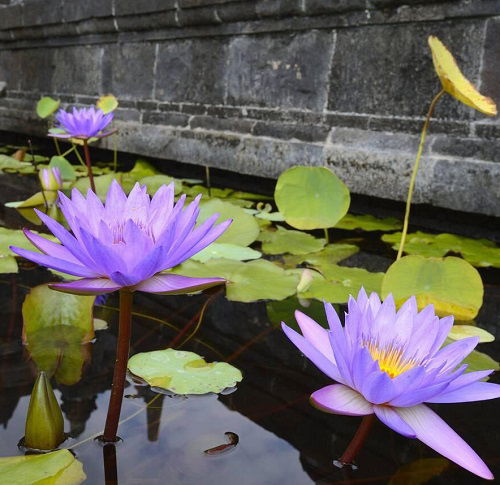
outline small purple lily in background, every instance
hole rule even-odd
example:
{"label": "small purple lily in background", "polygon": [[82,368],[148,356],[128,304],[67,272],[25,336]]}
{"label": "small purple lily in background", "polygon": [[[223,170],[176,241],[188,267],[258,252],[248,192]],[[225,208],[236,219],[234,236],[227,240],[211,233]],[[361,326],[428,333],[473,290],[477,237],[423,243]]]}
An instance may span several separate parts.
{"label": "small purple lily in background", "polygon": [[110,124],[113,119],[113,112],[106,114],[99,108],[92,107],[78,109],[74,107],[71,113],[61,109],[57,112],[56,116],[57,128],[64,130],[64,133],[49,133],[49,136],[65,139],[74,138],[82,140],[90,185],[91,189],[95,192],[95,185],[92,171],[92,167],[88,143],[89,138],[102,138],[110,135],[114,131],[102,132]]}
{"label": "small purple lily in background", "polygon": [[113,119],[113,113],[104,114],[101,109],[92,107],[79,109],[74,106],[71,112],[60,109],[55,116],[57,123],[57,127],[65,131],[65,133],[49,133],[49,136],[65,139],[68,138],[75,138],[85,140],[92,138],[101,138],[110,135],[113,131],[103,132]]}
{"label": "small purple lily in background", "polygon": [[102,439],[107,442],[116,442],[130,345],[132,305],[132,292],[139,291],[161,294],[177,294],[188,293],[224,283],[222,278],[194,278],[162,272],[179,264],[203,249],[219,237],[232,221],[227,220],[215,226],[218,214],[213,215],[197,227],[200,195],[184,209],[185,194],[174,205],[174,184],[161,186],[151,200],[145,187],[136,183],[128,197],[115,179],[110,186],[104,205],[92,190],[88,190],[86,199],[78,190],[73,189],[71,200],[59,191],[60,207],[72,232],[67,231],[61,224],[40,211],[36,213],[62,244],[52,242],[28,230],[24,230],[25,235],[42,253],[11,246],[13,252],[39,264],[83,278],[75,281],[49,285],[55,290],[84,295],[98,295],[120,290],[120,314],[116,361],[105,429]]}
{"label": "small purple lily in background", "polygon": [[[453,324],[453,316],[438,319],[431,304],[418,313],[415,297],[409,298],[397,312],[391,294],[382,302],[374,292],[369,298],[362,288],[357,299],[350,297],[343,327],[331,304],[324,303],[330,330],[325,329],[303,313],[296,311],[296,318],[303,335],[299,334],[282,322],[282,327],[289,339],[324,373],[337,382],[314,392],[311,396],[312,404],[326,412],[355,416],[365,416],[365,423],[371,422],[373,414],[395,431],[410,438],[417,438],[444,456],[482,478],[493,479],[492,473],[481,459],[461,437],[424,403],[447,403],[477,401],[500,397],[500,385],[480,381],[494,371],[489,370],[466,373],[467,364],[459,365],[478,343],[478,337],[466,338],[442,347]],[[360,446],[359,442],[353,452],[345,453],[340,460],[341,464],[351,463]]]}
{"label": "small purple lily in background", "polygon": [[39,171],[39,177],[42,188],[45,191],[56,191],[62,188],[63,184],[61,173],[59,167],[47,167],[49,168],[44,168]]}

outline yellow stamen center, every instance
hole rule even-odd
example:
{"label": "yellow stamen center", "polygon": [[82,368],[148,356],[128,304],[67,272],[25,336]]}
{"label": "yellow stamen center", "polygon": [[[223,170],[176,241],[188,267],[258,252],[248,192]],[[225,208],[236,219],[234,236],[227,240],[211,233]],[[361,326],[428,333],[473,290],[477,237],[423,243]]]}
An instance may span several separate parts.
{"label": "yellow stamen center", "polygon": [[393,344],[384,348],[380,348],[375,342],[368,342],[365,346],[369,351],[372,358],[378,362],[381,371],[387,373],[389,377],[393,378],[414,367],[417,365],[417,361],[412,358],[405,358],[403,355],[403,349]]}

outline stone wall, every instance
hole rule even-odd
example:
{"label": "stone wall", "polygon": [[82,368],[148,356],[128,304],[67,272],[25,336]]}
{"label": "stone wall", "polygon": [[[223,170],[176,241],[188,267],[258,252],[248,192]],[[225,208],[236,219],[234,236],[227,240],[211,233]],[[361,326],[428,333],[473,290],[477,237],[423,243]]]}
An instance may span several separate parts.
{"label": "stone wall", "polygon": [[[436,34],[452,51],[465,74],[500,105],[500,0],[92,0],[0,0],[0,129],[41,135],[47,126],[34,115],[34,104],[41,95],[53,95],[68,104],[93,103],[98,95],[111,92],[121,99],[116,115],[120,148],[124,151],[184,162],[205,164],[238,172],[275,177],[289,165],[330,165],[354,192],[404,201],[424,115],[439,86],[427,45],[427,35]],[[414,200],[442,207],[500,216],[500,163],[500,124],[447,96],[438,103],[428,140]]]}

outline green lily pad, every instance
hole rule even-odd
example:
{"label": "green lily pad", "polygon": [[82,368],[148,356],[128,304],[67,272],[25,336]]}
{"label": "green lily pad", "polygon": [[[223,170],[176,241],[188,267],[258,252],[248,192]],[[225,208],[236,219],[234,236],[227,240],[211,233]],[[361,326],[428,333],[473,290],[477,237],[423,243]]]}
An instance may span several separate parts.
{"label": "green lily pad", "polygon": [[72,181],[76,180],[76,172],[73,166],[65,157],[61,156],[53,156],[50,161],[49,166],[51,168],[55,167],[59,168],[61,175],[62,179],[65,180]]}
{"label": "green lily pad", "polygon": [[286,270],[266,260],[261,259],[245,263],[226,259],[212,259],[204,263],[200,263],[193,261],[188,261],[177,267],[172,271],[176,274],[195,277],[220,277],[226,279],[226,298],[233,301],[250,302],[260,300],[281,300],[294,294],[299,280],[299,275],[290,270]]}
{"label": "green lily pad", "polygon": [[279,254],[288,253],[296,255],[300,255],[320,251],[325,245],[326,239],[318,239],[307,233],[294,230],[288,230],[280,226],[274,231],[262,231],[259,235],[258,240],[262,242],[262,251],[266,254]]}
{"label": "green lily pad", "polygon": [[328,244],[320,251],[298,256],[284,256],[284,262],[287,267],[296,266],[305,262],[313,266],[321,267],[327,265],[337,263],[359,252],[359,247],[351,244],[345,244],[341,243],[337,244]]}
{"label": "green lily pad", "polygon": [[113,111],[117,108],[119,103],[117,99],[114,95],[110,94],[109,95],[105,95],[100,97],[96,103],[97,108],[101,109],[105,115],[106,114],[109,113]]}
{"label": "green lily pad", "polygon": [[7,457],[0,458],[0,479],[2,483],[13,485],[78,485],[86,479],[82,464],[74,456],[70,451],[63,449],[49,453],[34,455]]}
{"label": "green lily pad", "polygon": [[26,162],[22,162],[12,157],[0,153],[0,170],[6,172],[26,174],[34,173],[36,168],[30,163]]}
{"label": "green lily pad", "polygon": [[346,214],[350,204],[350,196],[349,191],[343,182],[330,170],[324,167],[313,167],[297,166],[289,169],[282,173],[277,182],[275,192],[275,200],[279,210],[283,215],[287,223],[296,228],[304,230],[334,227],[342,217]]}
{"label": "green lily pad", "polygon": [[227,243],[242,246],[247,246],[256,240],[259,233],[259,226],[254,217],[246,213],[243,209],[228,202],[217,199],[213,199],[200,203],[200,214],[198,218],[199,225],[215,213],[221,214],[216,222],[218,223],[231,218],[233,221],[227,230],[217,239],[216,243]]}
{"label": "green lily pad", "polygon": [[420,310],[431,303],[435,306],[436,313],[441,316],[453,314],[459,320],[469,321],[475,318],[482,304],[483,296],[483,285],[479,274],[476,269],[463,259],[455,257],[447,257],[443,259],[433,258],[411,255],[402,258],[391,265],[384,278],[382,286],[382,297],[386,298],[389,293],[393,294],[395,301],[398,306],[411,296],[415,296]]}
{"label": "green lily pad", "polygon": [[448,337],[453,340],[459,340],[464,338],[473,337],[479,337],[479,342],[482,343],[491,342],[495,340],[495,338],[492,334],[485,330],[481,328],[471,325],[459,324],[455,324],[450,331]]}
{"label": "green lily pad", "polygon": [[[491,369],[496,371],[500,370],[500,364],[492,358],[485,353],[474,350],[466,357],[462,363],[468,365],[466,372],[470,372],[483,370],[487,370]],[[446,340],[445,344],[452,342],[451,338]]]}
{"label": "green lily pad", "polygon": [[48,117],[58,109],[60,105],[60,101],[54,99],[50,97],[42,97],[37,103],[36,108],[36,112],[39,117],[43,119]]}
{"label": "green lily pad", "polygon": [[136,180],[149,176],[153,176],[161,173],[153,166],[153,165],[146,161],[141,159],[139,159],[135,162],[134,166],[128,173]]}
{"label": "green lily pad", "polygon": [[177,196],[182,190],[182,183],[178,180],[173,178],[166,175],[159,174],[157,175],[152,175],[144,177],[139,180],[139,184],[147,186],[147,191],[150,196],[154,195],[159,188],[164,185],[168,185],[173,182],[174,184],[174,192]]}
{"label": "green lily pad", "polygon": [[384,219],[377,218],[371,215],[362,215],[346,214],[335,226],[335,228],[348,230],[361,229],[365,231],[396,231],[402,228],[402,221],[396,218],[382,218]]}
{"label": "green lily pad", "polygon": [[191,257],[192,260],[203,262],[210,260],[208,259],[222,258],[241,261],[248,260],[252,260],[260,258],[263,255],[259,252],[248,247],[224,243],[213,243],[204,249]]}
{"label": "green lily pad", "polygon": [[[94,177],[94,181],[96,189],[96,193],[103,201],[105,198],[111,183],[115,179],[122,184],[122,174],[118,173],[111,173],[107,174]],[[90,182],[88,177],[84,177],[79,179],[73,184],[72,188],[75,188],[81,192],[82,194],[86,194],[90,186]]]}
{"label": "green lily pad", "polygon": [[303,301],[298,299],[297,296],[293,296],[281,301],[271,301],[266,303],[266,309],[268,318],[273,326],[279,326],[283,322],[298,331],[299,328],[295,318],[295,311],[300,310],[325,328],[328,328],[328,325],[323,302],[316,300],[306,300],[308,306],[303,306]]}
{"label": "green lily pad", "polygon": [[[409,234],[408,235],[405,243],[404,252],[408,254],[413,254],[434,257],[442,257],[449,253],[454,253],[461,254],[463,258],[473,265],[479,267],[500,267],[500,249],[493,242],[486,239],[474,239],[456,235],[445,233],[435,235],[416,231],[418,232]],[[401,237],[401,232],[382,236],[382,240],[392,244],[393,249],[398,250]]]}
{"label": "green lily pad", "polygon": [[143,379],[151,386],[181,395],[219,393],[228,388],[233,387],[242,380],[242,374],[238,369],[228,363],[220,362],[208,363],[196,353],[171,349],[140,353],[131,357],[128,362],[128,368],[131,373]]}
{"label": "green lily pad", "polygon": [[321,268],[322,275],[316,272],[313,273],[314,277],[312,282],[307,291],[299,293],[299,298],[314,298],[320,300],[324,300],[333,303],[346,303],[351,295],[356,297],[362,286],[368,293],[375,292],[380,293],[380,290],[384,273],[373,273],[361,268],[345,267],[332,264],[327,266],[323,265]]}
{"label": "green lily pad", "polygon": [[184,192],[193,198],[202,193],[204,199],[211,198],[225,199],[234,192],[232,189],[226,188],[225,189],[215,188],[215,187],[210,189],[210,196],[209,191],[207,187],[200,185],[192,185],[194,186],[184,188]]}

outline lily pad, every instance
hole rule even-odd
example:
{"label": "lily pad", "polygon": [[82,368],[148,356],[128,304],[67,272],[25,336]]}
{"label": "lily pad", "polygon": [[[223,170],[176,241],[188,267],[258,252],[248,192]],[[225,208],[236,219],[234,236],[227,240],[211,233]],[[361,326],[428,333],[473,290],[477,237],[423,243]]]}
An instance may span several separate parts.
{"label": "lily pad", "polygon": [[359,247],[351,244],[346,244],[341,243],[337,244],[329,244],[319,251],[297,256],[290,256],[286,255],[283,259],[287,267],[294,266],[304,263],[309,263],[310,265],[319,267],[337,263],[359,252]]}
{"label": "lily pad", "polygon": [[483,296],[483,285],[479,274],[476,269],[463,259],[455,257],[447,257],[443,259],[433,258],[427,258],[420,256],[405,256],[391,265],[384,278],[382,286],[382,295],[384,299],[391,292],[398,306],[411,296],[415,296],[420,310],[430,303],[434,304],[437,315],[444,316],[452,314],[459,320],[469,321],[475,318],[482,304]]}
{"label": "lily pad", "polygon": [[342,217],[346,214],[350,204],[350,196],[348,188],[332,171],[324,167],[313,167],[297,166],[289,169],[282,173],[277,182],[275,192],[275,200],[279,210],[283,215],[287,223],[296,228],[305,230],[334,227]]}
{"label": "lily pad", "polygon": [[314,276],[313,281],[308,290],[298,294],[299,298],[314,298],[320,300],[324,300],[333,303],[346,303],[351,295],[356,296],[362,286],[368,293],[375,292],[380,293],[384,273],[373,273],[361,268],[346,267],[333,264],[327,266],[323,265],[321,268],[321,274],[314,272]]}
{"label": "lily pad", "polygon": [[299,275],[289,270],[285,270],[267,260],[261,259],[245,263],[226,259],[212,259],[204,263],[189,261],[175,268],[173,272],[177,274],[196,277],[221,277],[226,279],[226,298],[233,301],[250,302],[260,300],[281,300],[294,294],[299,280]]}
{"label": "lily pad", "polygon": [[[102,175],[95,177],[94,175],[94,180],[96,189],[96,193],[101,199],[105,199],[108,190],[111,184],[114,179],[121,183],[122,174],[116,173],[110,173],[108,174]],[[90,182],[88,177],[84,177],[79,179],[73,184],[72,188],[78,189],[81,193],[86,194],[90,186]]]}
{"label": "lily pad", "polygon": [[144,177],[156,175],[160,173],[153,165],[146,161],[139,158],[135,163],[133,169],[128,172],[136,181]]}
{"label": "lily pad", "polygon": [[147,191],[150,196],[154,195],[159,188],[164,185],[168,185],[174,181],[174,192],[177,196],[182,190],[182,183],[178,180],[173,178],[166,175],[159,174],[157,175],[152,175],[144,177],[139,180],[139,184],[147,186]]}
{"label": "lily pad", "polygon": [[[487,370],[491,369],[496,371],[500,370],[500,364],[492,358],[485,353],[474,350],[465,358],[462,364],[469,364],[465,372],[470,372],[482,370]],[[451,343],[452,339],[446,339],[445,344]]]}
{"label": "lily pad", "polygon": [[96,103],[96,106],[103,111],[104,115],[113,111],[117,108],[119,103],[117,99],[114,95],[110,94],[109,95],[105,95],[100,97]]}
{"label": "lily pad", "polygon": [[249,260],[259,259],[262,255],[260,252],[247,247],[224,243],[213,243],[204,249],[191,257],[192,260],[203,262],[210,260],[208,259],[223,258],[240,261]]}
{"label": "lily pad", "polygon": [[70,451],[63,449],[49,453],[34,455],[7,457],[0,458],[0,478],[2,483],[13,485],[78,485],[86,479],[82,464],[74,456]]}
{"label": "lily pad", "polygon": [[61,156],[53,156],[50,161],[49,166],[51,168],[55,167],[59,168],[61,175],[62,179],[71,181],[76,180],[76,172],[73,166],[65,157]]}
{"label": "lily pad", "polygon": [[35,168],[31,163],[27,162],[23,162],[16,159],[12,157],[2,154],[0,154],[0,170],[6,172],[26,174],[35,173]]}
{"label": "lily pad", "polygon": [[295,296],[293,296],[281,301],[271,301],[266,303],[266,309],[268,318],[273,326],[279,326],[282,321],[296,330],[299,330],[295,317],[295,311],[300,310],[325,328],[328,328],[328,325],[323,302],[316,300],[306,300],[307,304],[306,306]]}
{"label": "lily pad", "polygon": [[370,215],[362,215],[346,214],[335,226],[335,228],[348,230],[361,229],[365,231],[396,231],[402,228],[402,223],[399,219],[390,217],[381,219]]}
{"label": "lily pad", "polygon": [[50,97],[42,97],[37,103],[36,108],[36,112],[39,117],[43,119],[48,117],[58,109],[60,105],[60,101],[54,99]]}
{"label": "lily pad", "polygon": [[128,362],[128,368],[131,373],[143,379],[151,386],[170,392],[181,395],[215,393],[219,393],[228,388],[233,387],[242,380],[242,374],[238,369],[228,363],[220,362],[208,363],[196,353],[171,349],[140,353],[131,357]]}
{"label": "lily pad", "polygon": [[448,337],[453,340],[459,340],[464,338],[473,337],[479,337],[479,343],[493,342],[495,339],[494,335],[483,329],[472,325],[459,324],[455,324],[450,331]]}
{"label": "lily pad", "polygon": [[256,240],[260,230],[258,224],[252,215],[246,213],[242,208],[225,201],[218,199],[213,199],[200,203],[200,214],[198,219],[199,225],[215,213],[219,213],[218,223],[231,218],[233,221],[227,230],[217,239],[217,243],[227,243],[242,246],[247,246]]}
{"label": "lily pad", "polygon": [[319,251],[325,246],[326,240],[316,238],[310,234],[304,232],[293,230],[287,230],[279,225],[275,231],[265,230],[259,234],[258,240],[262,242],[262,251],[267,254],[279,254],[288,253],[296,255],[300,255]]}

